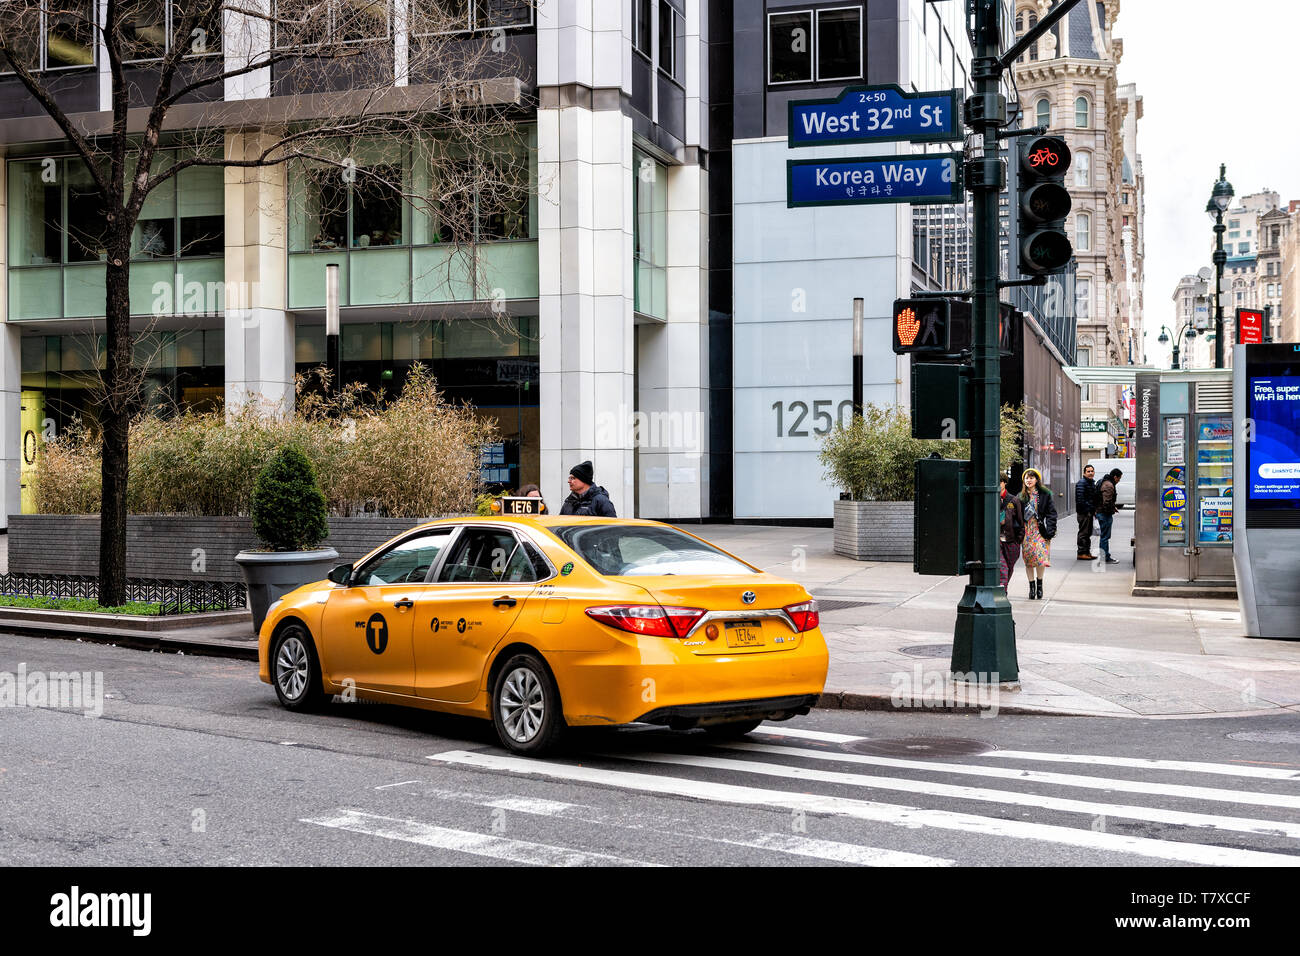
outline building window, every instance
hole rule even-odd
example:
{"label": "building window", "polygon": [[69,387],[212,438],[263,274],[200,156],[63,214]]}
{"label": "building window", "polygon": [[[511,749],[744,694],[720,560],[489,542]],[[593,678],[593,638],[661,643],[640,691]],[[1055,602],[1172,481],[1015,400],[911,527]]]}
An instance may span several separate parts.
{"label": "building window", "polygon": [[1090,105],[1087,96],[1078,96],[1075,101],[1075,117],[1076,127],[1082,129],[1086,129],[1090,127]]}
{"label": "building window", "polygon": [[634,180],[634,308],[641,313],[666,319],[667,239],[667,168],[645,154],[634,151]]}
{"label": "building window", "polygon": [[[105,210],[91,174],[78,158],[56,160],[52,177],[43,161],[10,163],[10,224],[9,237],[12,267],[102,261],[107,256]],[[224,171],[218,166],[191,166],[154,189],[145,200],[132,236],[132,259],[219,257],[224,253]],[[164,169],[180,158],[169,151],[159,165]]]}
{"label": "building window", "polygon": [[1091,219],[1089,213],[1078,213],[1076,220],[1076,234],[1074,247],[1077,251],[1086,252],[1091,251]]}
{"label": "building window", "polygon": [[[1030,29],[1034,28],[1038,22],[1038,15],[1031,11],[1021,10],[1017,16],[1016,23],[1016,31],[1017,37],[1021,37]],[[1017,62],[1024,63],[1027,55],[1029,61],[1036,61],[1038,57],[1037,44],[1033,44],[1026,54],[1022,54]]]}
{"label": "building window", "polygon": [[[366,139],[346,147],[340,142],[331,149],[356,163],[346,167],[326,162],[297,162],[290,167],[289,247],[291,252],[324,251],[449,243],[461,244],[533,237],[529,191],[522,186],[531,179],[529,148],[522,142],[504,142],[475,156],[464,150],[439,155],[436,160],[424,144],[412,149],[404,145]],[[421,197],[413,203],[407,196]]]}
{"label": "building window", "polygon": [[1079,321],[1087,321],[1091,319],[1091,279],[1087,277],[1077,277],[1075,282],[1076,294],[1076,316]]}
{"label": "building window", "polygon": [[768,14],[768,85],[857,79],[863,76],[862,6],[857,6],[816,10],[816,31],[812,9]]}
{"label": "building window", "polygon": [[633,0],[633,44],[635,49],[647,58],[652,57],[652,0]]}
{"label": "building window", "polygon": [[[359,43],[384,39],[390,35],[390,0],[328,0],[327,8],[320,0],[276,0],[275,46],[280,49],[317,46],[327,42]],[[437,0],[417,0],[415,16],[416,34],[453,32],[468,28],[459,10],[447,10],[448,5]]]}
{"label": "building window", "polygon": [[666,0],[659,0],[659,71],[680,83],[684,80],[685,39],[684,19]]}
{"label": "building window", "polygon": [[862,51],[862,10],[860,6],[817,11],[817,77],[819,81],[829,81],[861,78],[863,74]]}
{"label": "building window", "polygon": [[1250,244],[1247,242],[1243,242],[1238,244],[1238,254],[1245,255],[1249,253],[1250,249]]}
{"label": "building window", "polygon": [[1048,99],[1045,97],[1038,100],[1036,107],[1036,125],[1050,127],[1051,123],[1051,105]]}
{"label": "building window", "polygon": [[1238,230],[1228,231],[1228,239],[1236,239],[1240,238],[1240,231]]}
{"label": "building window", "polygon": [[1121,195],[1121,203],[1124,205],[1130,205],[1130,194],[1126,192]]}
{"label": "building window", "polygon": [[[1080,367],[1089,367],[1091,364],[1091,348],[1076,348],[1076,365]],[[1091,401],[1090,390],[1090,386],[1084,383],[1081,387],[1081,401],[1085,403]]]}
{"label": "building window", "polygon": [[1130,224],[1130,216],[1123,216],[1123,226],[1128,227]]}
{"label": "building window", "polygon": [[[27,70],[53,70],[94,66],[96,62],[96,29],[94,0],[43,0],[39,3],[5,3],[0,6],[0,27],[15,47],[17,58]],[[11,72],[8,59],[0,59],[0,72]]]}
{"label": "building window", "polygon": [[1229,220],[1228,229],[1240,229],[1240,220]]}
{"label": "building window", "polygon": [[[534,6],[531,0],[411,0],[412,20],[412,33],[416,35],[440,34],[495,29],[507,29],[532,26],[534,21]],[[372,16],[387,15],[388,0],[336,0],[334,1],[363,11],[370,7],[376,8]],[[319,0],[304,0],[308,3],[319,3]],[[378,33],[380,38],[387,33]]]}
{"label": "building window", "polygon": [[1091,152],[1081,151],[1075,155],[1074,169],[1075,173],[1075,187],[1090,188],[1092,184],[1091,169]]}

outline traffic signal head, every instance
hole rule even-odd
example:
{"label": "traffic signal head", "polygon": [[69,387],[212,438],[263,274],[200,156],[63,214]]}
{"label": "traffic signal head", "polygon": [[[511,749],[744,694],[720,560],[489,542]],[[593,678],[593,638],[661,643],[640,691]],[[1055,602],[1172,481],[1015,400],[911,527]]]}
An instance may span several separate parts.
{"label": "traffic signal head", "polygon": [[950,314],[950,303],[943,299],[901,299],[895,301],[893,315],[893,349],[897,354],[920,353],[948,353],[950,346],[951,327]]}
{"label": "traffic signal head", "polygon": [[1070,166],[1072,155],[1067,143],[1061,137],[1043,136],[1019,141],[1019,193],[1017,200],[1020,246],[1019,263],[1021,274],[1033,276],[1058,272],[1067,266],[1074,253],[1065,231],[1065,219],[1071,210],[1072,201],[1063,179]]}

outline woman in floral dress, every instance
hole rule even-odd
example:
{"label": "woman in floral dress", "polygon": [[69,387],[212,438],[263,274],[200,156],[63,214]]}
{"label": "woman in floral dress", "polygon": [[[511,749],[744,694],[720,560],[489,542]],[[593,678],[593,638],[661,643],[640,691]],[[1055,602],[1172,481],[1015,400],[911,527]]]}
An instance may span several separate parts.
{"label": "woman in floral dress", "polygon": [[1024,511],[1025,533],[1023,544],[1023,557],[1029,581],[1029,599],[1041,599],[1043,595],[1043,578],[1046,568],[1050,566],[1050,541],[1056,534],[1057,514],[1050,490],[1042,482],[1041,472],[1031,468],[1022,473],[1023,489],[1020,496]]}

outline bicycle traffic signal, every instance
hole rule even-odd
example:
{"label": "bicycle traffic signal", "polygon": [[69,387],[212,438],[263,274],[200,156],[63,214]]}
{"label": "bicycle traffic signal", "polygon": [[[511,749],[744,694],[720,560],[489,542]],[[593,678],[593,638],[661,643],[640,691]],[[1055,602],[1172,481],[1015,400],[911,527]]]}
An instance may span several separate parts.
{"label": "bicycle traffic signal", "polygon": [[1073,255],[1073,249],[1065,230],[1065,220],[1072,208],[1072,200],[1064,184],[1064,177],[1071,164],[1071,152],[1065,140],[1054,135],[1018,140],[1019,162],[1019,194],[1017,198],[1019,232],[1019,267],[1021,275],[1034,276],[1059,272],[1067,266]]}

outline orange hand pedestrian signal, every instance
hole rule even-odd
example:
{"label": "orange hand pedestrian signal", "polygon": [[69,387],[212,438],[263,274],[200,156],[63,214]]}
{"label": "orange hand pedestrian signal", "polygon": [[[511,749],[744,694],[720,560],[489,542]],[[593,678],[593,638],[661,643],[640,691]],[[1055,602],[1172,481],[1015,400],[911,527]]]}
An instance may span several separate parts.
{"label": "orange hand pedestrian signal", "polygon": [[915,341],[920,325],[915,313],[911,308],[904,308],[901,313],[897,316],[896,325],[898,340],[901,345],[910,347]]}
{"label": "orange hand pedestrian signal", "polygon": [[899,354],[915,352],[948,353],[950,340],[950,303],[946,300],[899,299],[895,301],[893,316],[893,350]]}

